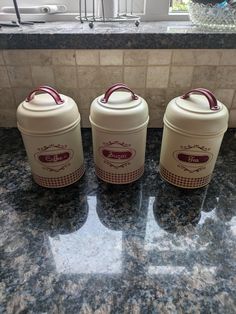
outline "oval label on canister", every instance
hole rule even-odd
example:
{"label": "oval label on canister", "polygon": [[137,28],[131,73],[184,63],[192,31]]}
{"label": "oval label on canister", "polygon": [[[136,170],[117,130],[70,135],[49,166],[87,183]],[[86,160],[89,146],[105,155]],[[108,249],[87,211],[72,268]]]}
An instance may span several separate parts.
{"label": "oval label on canister", "polygon": [[132,149],[130,144],[122,143],[124,142],[122,142],[116,141],[112,142],[103,143],[103,146],[99,147],[99,153],[102,158],[111,166],[119,167],[122,165],[126,164],[133,159],[136,154],[136,152],[133,148]]}
{"label": "oval label on canister", "polygon": [[189,150],[183,151],[181,151],[179,150],[174,152],[174,158],[179,162],[185,164],[187,164],[192,167],[196,166],[198,167],[199,165],[206,164],[210,162],[213,156],[212,153],[206,152],[202,152]]}
{"label": "oval label on canister", "polygon": [[51,145],[43,147],[44,148],[39,148],[39,152],[37,152],[34,156],[37,161],[42,165],[49,170],[49,169],[57,171],[64,169],[64,168],[69,162],[73,157],[74,153],[72,149],[68,149],[67,147],[63,147],[62,145],[55,145],[51,144]]}
{"label": "oval label on canister", "polygon": [[112,147],[112,149],[104,148],[106,149],[101,149],[101,154],[102,152],[103,157],[113,160],[114,162],[118,161],[119,162],[124,160],[126,161],[131,159],[133,155],[133,151],[131,150],[120,150],[120,148],[118,147]]}
{"label": "oval label on canister", "polygon": [[177,156],[180,161],[191,163],[204,163],[208,161],[209,160],[209,156],[205,155],[201,156],[190,154],[183,153],[179,153]]}
{"label": "oval label on canister", "polygon": [[56,163],[63,162],[69,159],[70,158],[70,154],[67,150],[67,152],[61,152],[55,153],[55,151],[51,151],[53,152],[48,152],[48,154],[39,155],[38,158],[41,162],[46,163]]}

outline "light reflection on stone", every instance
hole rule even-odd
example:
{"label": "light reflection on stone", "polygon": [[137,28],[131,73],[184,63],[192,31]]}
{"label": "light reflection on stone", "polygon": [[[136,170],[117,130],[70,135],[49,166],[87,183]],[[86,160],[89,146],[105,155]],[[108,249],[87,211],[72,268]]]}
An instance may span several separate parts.
{"label": "light reflection on stone", "polygon": [[148,271],[149,274],[155,275],[159,274],[164,275],[174,275],[179,274],[184,271],[186,271],[186,267],[178,266],[149,266]]}
{"label": "light reflection on stone", "polygon": [[226,224],[230,226],[230,229],[234,237],[235,236],[236,238],[236,216],[234,216],[231,220],[231,221]]}
{"label": "light reflection on stone", "polygon": [[89,274],[93,273],[110,274],[120,273],[122,260],[121,261],[122,247],[122,232],[111,230],[103,226],[97,216],[96,209],[96,205],[97,201],[96,196],[88,196],[87,200],[89,208],[89,212],[87,220],[84,226],[79,230],[70,234],[64,235],[60,235],[55,238],[49,236],[49,239],[55,262],[57,271],[60,273],[66,273]]}

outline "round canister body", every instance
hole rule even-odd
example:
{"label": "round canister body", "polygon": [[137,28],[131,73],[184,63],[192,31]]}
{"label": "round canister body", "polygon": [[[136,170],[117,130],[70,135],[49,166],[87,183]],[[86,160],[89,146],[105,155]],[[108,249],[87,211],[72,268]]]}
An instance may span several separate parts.
{"label": "round canister body", "polygon": [[228,115],[228,110],[222,103],[218,102],[214,95],[209,91],[203,88],[198,88],[191,91],[180,97],[174,98],[168,105],[164,117],[164,127],[162,141],[160,160],[160,175],[167,181],[172,184],[182,188],[186,188],[190,189],[199,188],[206,185],[210,182],[220,148],[224,133],[227,129]]}
{"label": "round canister body", "polygon": [[64,187],[74,183],[80,179],[84,173],[84,162],[81,138],[80,124],[77,124],[76,126],[64,133],[47,136],[42,135],[38,136],[22,133],[22,136],[30,165],[33,177],[36,183],[42,186],[50,188],[55,188]]}
{"label": "round canister body", "polygon": [[[33,177],[36,183],[44,187],[53,188],[65,187],[75,182],[80,179],[84,172],[84,162],[80,124],[80,115],[76,104],[73,99],[64,95],[58,94],[58,92],[52,88],[47,86],[40,86],[39,88],[31,92],[24,102],[19,105],[17,111],[17,124],[22,136],[30,165]],[[38,92],[44,92],[43,94],[35,95]]]}
{"label": "round canister body", "polygon": [[[125,184],[130,183],[140,178],[144,171],[144,166],[146,142],[146,138],[147,126],[149,118],[148,113],[148,107],[146,101],[132,92],[126,85],[118,83],[112,86],[107,90],[105,94],[100,96],[93,101],[90,110],[90,121],[92,126],[93,144],[93,150],[95,166],[97,176],[108,183],[117,184]],[[123,89],[126,91],[119,91]]]}
{"label": "round canister body", "polygon": [[210,181],[223,137],[223,133],[213,137],[195,136],[177,132],[169,127],[165,125],[163,132],[162,144],[160,160],[160,173],[163,178],[170,183],[179,187],[186,188],[198,188],[207,185]]}
{"label": "round canister body", "polygon": [[96,175],[104,181],[114,184],[126,184],[138,180],[142,175],[144,171],[146,136],[146,127],[132,132],[110,132],[102,130],[95,126],[92,126],[93,140],[93,147],[95,167]]}

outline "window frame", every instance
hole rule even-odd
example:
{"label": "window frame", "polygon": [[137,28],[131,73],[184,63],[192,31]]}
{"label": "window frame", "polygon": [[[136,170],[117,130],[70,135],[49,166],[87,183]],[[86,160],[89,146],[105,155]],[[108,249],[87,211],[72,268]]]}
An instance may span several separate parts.
{"label": "window frame", "polygon": [[[36,0],[37,4],[32,4],[32,0],[18,0],[18,6],[38,6],[46,4],[63,4],[67,5],[69,12],[65,13],[55,14],[22,14],[22,20],[24,19],[28,20],[30,15],[31,19],[37,20],[54,21],[73,21],[78,15],[78,4],[79,0]],[[142,21],[156,21],[154,22],[163,21],[189,21],[189,15],[187,12],[179,13],[169,13],[169,0],[144,0],[145,9],[144,14],[140,15]],[[7,20],[15,20],[16,18],[15,14],[1,12],[1,8],[6,6],[13,7],[13,3],[9,0],[2,0],[3,2],[0,8],[0,20],[6,21]]]}
{"label": "window frame", "polygon": [[170,4],[169,0],[158,0],[158,5],[156,4],[157,0],[146,0],[146,11],[142,18],[143,21],[188,21],[189,19],[189,14],[187,13],[171,13],[169,12]]}

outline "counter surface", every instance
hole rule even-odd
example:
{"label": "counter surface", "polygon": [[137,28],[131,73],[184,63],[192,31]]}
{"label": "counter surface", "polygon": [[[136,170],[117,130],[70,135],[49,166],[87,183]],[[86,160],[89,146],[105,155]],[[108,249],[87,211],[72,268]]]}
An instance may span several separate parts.
{"label": "counter surface", "polygon": [[212,181],[207,187],[195,190],[187,190],[179,189],[163,181],[158,174],[158,164],[162,130],[148,129],[147,152],[145,174],[138,182],[124,186],[112,186],[96,179],[92,160],[91,131],[86,129],[82,132],[84,144],[86,167],[86,174],[78,183],[66,188],[55,190],[46,189],[38,186],[32,181],[30,170],[20,135],[16,129],[0,129],[0,144],[1,149],[0,162],[0,220],[1,234],[0,313],[99,313],[103,314],[116,313],[235,313],[236,309],[236,143],[235,130],[229,130],[225,135]]}
{"label": "counter surface", "polygon": [[202,29],[193,25],[192,23],[187,21],[183,22],[172,21],[168,22],[163,21],[157,22],[143,22],[137,27],[133,23],[107,23],[95,23],[94,28],[90,30],[89,23],[82,24],[78,21],[65,22],[61,21],[59,22],[47,22],[44,24],[24,25],[19,27],[2,27],[0,30],[0,49],[164,49],[232,49],[236,48],[236,32],[233,30]]}

